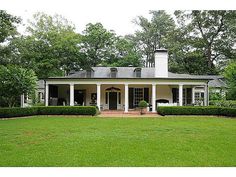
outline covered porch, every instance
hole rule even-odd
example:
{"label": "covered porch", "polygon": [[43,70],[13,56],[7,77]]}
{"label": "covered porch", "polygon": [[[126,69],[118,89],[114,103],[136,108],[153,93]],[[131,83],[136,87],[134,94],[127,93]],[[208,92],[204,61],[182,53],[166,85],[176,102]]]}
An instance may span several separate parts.
{"label": "covered porch", "polygon": [[[82,106],[97,106],[99,110],[103,111],[106,110],[118,110],[122,111],[127,112],[137,109],[139,101],[144,100],[149,104],[148,110],[151,112],[156,112],[156,106],[174,106],[197,105],[208,105],[208,87],[207,83],[186,83],[182,83],[172,82],[167,83],[163,82],[151,83],[135,82],[124,83],[111,82],[107,83],[69,82],[55,82],[46,82],[45,87],[45,106],[55,106],[59,105],[64,106],[73,106],[77,105]],[[195,93],[195,88],[199,86],[204,88],[203,98],[199,99]]]}

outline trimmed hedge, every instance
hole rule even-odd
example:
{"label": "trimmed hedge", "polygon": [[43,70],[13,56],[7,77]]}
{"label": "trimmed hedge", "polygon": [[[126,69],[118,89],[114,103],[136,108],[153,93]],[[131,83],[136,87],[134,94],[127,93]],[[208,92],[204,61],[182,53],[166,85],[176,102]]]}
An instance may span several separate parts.
{"label": "trimmed hedge", "polygon": [[96,115],[97,112],[96,107],[92,106],[72,106],[74,107],[66,106],[49,106],[47,107],[38,107],[38,114],[41,115],[92,115],[92,116]]}
{"label": "trimmed hedge", "polygon": [[36,107],[18,108],[1,108],[0,111],[0,118],[20,117],[26,116],[41,115],[91,115],[93,116],[97,114],[97,110],[96,107],[92,106],[75,106],[71,107],[67,106],[50,106],[46,107]]}
{"label": "trimmed hedge", "polygon": [[236,117],[236,109],[234,108],[218,108],[220,109],[220,113],[222,113],[219,115],[231,117]]}
{"label": "trimmed hedge", "polygon": [[4,118],[17,117],[30,116],[39,114],[38,113],[38,108],[36,107],[23,108],[19,108],[15,107],[17,108],[1,108],[0,111],[0,118]]}
{"label": "trimmed hedge", "polygon": [[200,106],[165,106],[161,107],[161,106],[157,108],[157,112],[161,115],[198,115],[212,115],[223,116],[236,117],[236,109],[232,108],[217,107],[213,107],[209,106],[210,107]]}

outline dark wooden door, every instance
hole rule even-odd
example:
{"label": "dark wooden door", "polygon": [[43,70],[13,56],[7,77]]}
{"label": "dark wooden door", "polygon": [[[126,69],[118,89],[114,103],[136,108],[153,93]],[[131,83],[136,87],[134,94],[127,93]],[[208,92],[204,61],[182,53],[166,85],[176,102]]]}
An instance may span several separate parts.
{"label": "dark wooden door", "polygon": [[81,106],[84,104],[85,104],[85,90],[75,90],[74,93],[74,101],[78,103],[76,104]]}
{"label": "dark wooden door", "polygon": [[112,110],[117,110],[117,92],[109,92],[109,109]]}

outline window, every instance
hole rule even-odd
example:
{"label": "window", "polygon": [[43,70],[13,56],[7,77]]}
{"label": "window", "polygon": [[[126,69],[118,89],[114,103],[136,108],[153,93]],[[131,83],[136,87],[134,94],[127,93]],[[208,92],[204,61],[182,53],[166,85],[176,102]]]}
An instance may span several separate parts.
{"label": "window", "polygon": [[137,107],[140,101],[144,99],[143,94],[143,88],[134,88],[134,106]]}
{"label": "window", "polygon": [[199,100],[200,96],[200,92],[195,92],[195,100]]}
{"label": "window", "polygon": [[192,103],[192,89],[190,88],[184,88],[183,91],[183,105],[188,105]]}
{"label": "window", "polygon": [[173,104],[174,103],[178,103],[179,101],[179,89],[177,88],[172,88]]}
{"label": "window", "polygon": [[203,105],[204,95],[204,93],[199,92],[195,92],[195,103],[199,105]]}
{"label": "window", "polygon": [[141,68],[135,68],[134,73],[136,78],[141,78]]}
{"label": "window", "polygon": [[116,78],[117,76],[117,68],[113,68],[109,69],[111,70],[111,78]]}
{"label": "window", "polygon": [[204,93],[202,92],[201,94],[201,98],[204,99]]}
{"label": "window", "polygon": [[86,69],[86,78],[91,78],[92,76],[93,70],[92,69],[88,69],[87,71]]}
{"label": "window", "polygon": [[89,70],[86,71],[86,76],[87,78],[91,78],[91,71]]}
{"label": "window", "polygon": [[137,78],[141,78],[141,71],[136,71],[136,76]]}

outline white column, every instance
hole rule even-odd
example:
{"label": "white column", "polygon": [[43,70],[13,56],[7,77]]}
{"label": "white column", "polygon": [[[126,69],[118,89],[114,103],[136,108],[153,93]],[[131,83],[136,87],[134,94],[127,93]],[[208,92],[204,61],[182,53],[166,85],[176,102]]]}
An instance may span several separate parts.
{"label": "white column", "polygon": [[49,86],[50,85],[46,84],[45,89],[45,106],[48,106],[49,104],[48,105],[49,101]]}
{"label": "white column", "polygon": [[207,83],[207,106],[209,106],[209,85]]}
{"label": "white column", "polygon": [[128,84],[125,84],[125,112],[128,112],[128,103],[129,105],[128,96]]}
{"label": "white column", "polygon": [[204,87],[204,106],[208,106],[208,87],[206,84]]}
{"label": "white column", "polygon": [[183,106],[183,86],[181,83],[179,86],[179,106]]}
{"label": "white column", "polygon": [[97,84],[97,106],[100,111],[101,101],[101,85],[99,84]]}
{"label": "white column", "polygon": [[24,107],[24,94],[22,94],[21,97],[21,107]]}
{"label": "white column", "polygon": [[156,112],[156,84],[152,84],[152,112]]}
{"label": "white column", "polygon": [[70,84],[70,106],[74,106],[74,84]]}
{"label": "white column", "polygon": [[195,104],[195,87],[192,87],[192,104]]}

